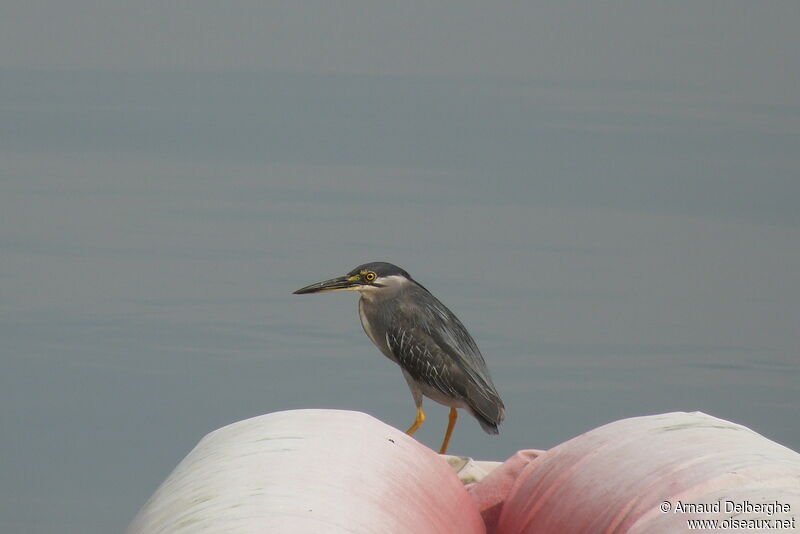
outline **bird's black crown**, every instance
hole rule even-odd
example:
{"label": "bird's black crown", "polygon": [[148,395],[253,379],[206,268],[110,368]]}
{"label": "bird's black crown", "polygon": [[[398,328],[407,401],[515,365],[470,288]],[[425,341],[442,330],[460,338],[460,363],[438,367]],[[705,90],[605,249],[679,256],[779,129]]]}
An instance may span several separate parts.
{"label": "bird's black crown", "polygon": [[349,272],[347,276],[353,276],[365,271],[373,271],[378,277],[395,276],[401,276],[410,280],[411,278],[408,272],[393,264],[386,262],[371,262],[360,265]]}

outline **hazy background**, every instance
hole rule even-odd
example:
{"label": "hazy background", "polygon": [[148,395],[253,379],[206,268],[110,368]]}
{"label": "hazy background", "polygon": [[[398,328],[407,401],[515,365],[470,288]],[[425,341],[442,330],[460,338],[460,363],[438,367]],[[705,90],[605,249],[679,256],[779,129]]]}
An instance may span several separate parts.
{"label": "hazy background", "polygon": [[[519,448],[545,448],[620,417],[696,409],[744,424],[789,447],[800,449],[800,82],[800,2],[496,3],[473,2],[134,2],[46,1],[6,2],[0,10],[0,531],[6,533],[120,533],[167,474],[206,432],[237,420],[285,408],[322,407],[362,410],[403,429],[414,419],[413,403],[401,374],[361,333],[354,293],[297,297],[290,291],[372,260],[389,260],[407,269],[458,314],[479,342],[509,412],[500,437],[486,436],[469,416],[460,420],[451,451],[484,459],[503,459]],[[446,409],[429,404],[429,418],[418,439],[436,448],[446,425]]]}

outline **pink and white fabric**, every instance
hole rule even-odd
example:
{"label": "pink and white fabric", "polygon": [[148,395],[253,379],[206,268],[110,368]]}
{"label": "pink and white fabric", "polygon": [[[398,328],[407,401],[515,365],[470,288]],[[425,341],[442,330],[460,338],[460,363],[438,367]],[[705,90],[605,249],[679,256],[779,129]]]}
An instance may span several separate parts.
{"label": "pink and white fabric", "polygon": [[[269,414],[229,425],[206,436],[166,479],[128,527],[127,534],[191,533],[404,533],[503,534],[582,533],[672,533],[690,530],[689,521],[765,521],[796,521],[800,511],[800,455],[740,425],[699,413],[675,413],[626,419],[599,427],[546,451],[522,450],[503,463],[476,462],[466,458],[440,456],[400,431],[362,413],[327,410],[300,410]],[[766,506],[771,503],[781,504],[780,512]]]}

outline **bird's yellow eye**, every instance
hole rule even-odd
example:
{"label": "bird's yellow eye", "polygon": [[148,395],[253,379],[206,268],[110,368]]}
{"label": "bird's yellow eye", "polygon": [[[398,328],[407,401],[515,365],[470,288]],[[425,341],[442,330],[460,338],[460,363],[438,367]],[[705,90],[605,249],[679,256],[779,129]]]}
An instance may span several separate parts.
{"label": "bird's yellow eye", "polygon": [[367,271],[364,275],[364,279],[368,282],[373,282],[377,277],[376,273],[375,273],[371,271]]}

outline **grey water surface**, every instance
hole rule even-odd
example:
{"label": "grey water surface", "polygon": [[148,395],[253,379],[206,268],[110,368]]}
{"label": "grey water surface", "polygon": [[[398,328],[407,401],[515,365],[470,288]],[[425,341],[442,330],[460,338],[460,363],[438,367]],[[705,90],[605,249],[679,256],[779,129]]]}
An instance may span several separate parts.
{"label": "grey water surface", "polygon": [[[466,414],[458,424],[450,452],[499,461],[521,448],[547,448],[606,422],[638,415],[695,409],[743,424],[800,451],[800,114],[798,4],[699,3],[691,7],[583,8],[576,4],[501,9],[454,1],[443,12],[412,1],[418,10],[381,3],[336,11],[320,2],[309,19],[301,6],[195,3],[189,13],[168,5],[151,12],[142,7],[47,2],[56,14],[24,4],[8,9],[0,24],[0,529],[9,533],[120,533],[164,477],[204,434],[228,423],[272,411],[311,407],[361,410],[402,429],[413,421],[414,406],[400,371],[375,349],[359,327],[355,293],[294,296],[291,291],[376,259],[400,264],[455,312],[476,338],[508,410],[500,436],[489,436]],[[446,425],[446,409],[427,402],[428,421],[416,437],[436,449]]]}

